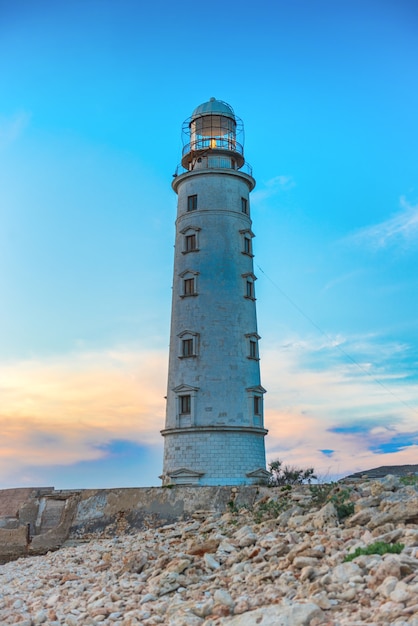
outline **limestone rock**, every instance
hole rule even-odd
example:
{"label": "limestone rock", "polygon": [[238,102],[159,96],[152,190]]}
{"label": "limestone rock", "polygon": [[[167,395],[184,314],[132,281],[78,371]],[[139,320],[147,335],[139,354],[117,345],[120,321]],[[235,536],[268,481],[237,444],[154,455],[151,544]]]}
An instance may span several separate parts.
{"label": "limestone rock", "polygon": [[306,602],[308,603],[296,603],[289,605],[277,605],[269,607],[262,607],[238,616],[221,620],[220,624],[227,626],[308,626],[313,619],[324,617],[321,609],[314,603]]}

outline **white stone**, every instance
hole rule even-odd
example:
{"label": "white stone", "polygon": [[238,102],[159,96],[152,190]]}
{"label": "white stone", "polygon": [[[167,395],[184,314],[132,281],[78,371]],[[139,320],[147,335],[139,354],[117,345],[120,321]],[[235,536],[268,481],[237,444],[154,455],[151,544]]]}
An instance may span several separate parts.
{"label": "white stone", "polygon": [[308,602],[306,603],[295,603],[291,605],[276,605],[268,607],[262,607],[234,617],[221,619],[220,624],[227,626],[309,626],[310,622],[315,618],[321,618],[323,614],[320,608],[314,603]]}
{"label": "white stone", "polygon": [[214,570],[220,568],[220,563],[210,554],[205,552],[204,556],[204,560],[205,564],[209,569]]}
{"label": "white stone", "polygon": [[215,602],[229,607],[233,607],[234,606],[234,602],[230,594],[227,590],[223,589],[217,589],[214,594],[214,598]]}

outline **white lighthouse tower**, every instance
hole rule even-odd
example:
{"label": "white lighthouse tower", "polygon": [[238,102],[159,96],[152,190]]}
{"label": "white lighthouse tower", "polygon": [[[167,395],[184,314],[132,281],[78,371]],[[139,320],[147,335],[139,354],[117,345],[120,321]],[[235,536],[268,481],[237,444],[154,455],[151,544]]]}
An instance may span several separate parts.
{"label": "white lighthouse tower", "polygon": [[255,185],[250,166],[245,162],[242,143],[243,125],[230,105],[212,98],[195,109],[192,115],[183,125],[184,138],[181,164],[172,184],[174,191],[178,193],[166,421],[162,434],[165,439],[162,484],[233,485],[257,483],[266,478],[264,437],[267,433],[263,418],[263,395],[265,391],[260,382],[259,353],[259,336],[257,332],[255,278],[253,268],[253,237],[249,194]]}

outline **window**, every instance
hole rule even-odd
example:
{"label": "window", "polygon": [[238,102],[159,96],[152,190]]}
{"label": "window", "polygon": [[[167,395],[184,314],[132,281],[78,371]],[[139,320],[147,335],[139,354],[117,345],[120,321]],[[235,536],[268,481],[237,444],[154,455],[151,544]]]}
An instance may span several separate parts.
{"label": "window", "polygon": [[187,201],[187,211],[197,210],[197,195],[189,195]]}
{"label": "window", "polygon": [[258,341],[260,337],[257,333],[253,332],[245,335],[246,339],[247,353],[247,358],[250,359],[259,360],[259,345]]}
{"label": "window", "polygon": [[247,237],[244,237],[244,253],[250,255],[252,255],[252,243],[251,238]]}
{"label": "window", "polygon": [[254,299],[254,284],[252,281],[248,280],[246,282],[246,297],[249,298]]}
{"label": "window", "polygon": [[254,402],[254,415],[259,416],[261,415],[262,403],[262,398],[259,396],[254,396],[253,400]]}
{"label": "window", "polygon": [[194,355],[194,353],[193,338],[189,338],[185,339],[182,339],[182,356],[185,357],[189,357]]}
{"label": "window", "polygon": [[193,278],[185,278],[183,282],[183,295],[186,296],[190,296],[195,294],[195,279]]}
{"label": "window", "polygon": [[242,274],[242,276],[245,280],[244,293],[244,297],[254,300],[255,300],[255,294],[254,283],[256,279],[256,276],[252,273],[245,273],[247,274]]}
{"label": "window", "polygon": [[246,198],[242,197],[241,198],[241,209],[243,213],[248,214],[248,202]]}
{"label": "window", "polygon": [[181,395],[183,396],[179,396],[180,407],[180,415],[184,415],[192,413],[191,412],[191,395]]}
{"label": "window", "polygon": [[193,331],[189,330],[185,330],[178,335],[179,340],[178,347],[178,355],[180,359],[188,358],[193,357],[197,357],[199,348],[199,334]]}
{"label": "window", "polygon": [[185,238],[185,252],[189,252],[197,250],[197,246],[196,235],[194,232],[194,234],[186,235]]}

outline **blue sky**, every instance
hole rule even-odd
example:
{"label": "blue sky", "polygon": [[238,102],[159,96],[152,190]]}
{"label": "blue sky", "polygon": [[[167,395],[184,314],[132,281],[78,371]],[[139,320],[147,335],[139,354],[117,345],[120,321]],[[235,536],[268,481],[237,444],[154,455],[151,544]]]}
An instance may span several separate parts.
{"label": "blue sky", "polygon": [[418,7],[412,0],[262,1],[256,4],[141,2],[130,0],[44,1],[0,0],[0,488],[34,485],[65,487],[141,486],[160,484],[164,416],[176,198],[170,184],[181,153],[181,125],[196,106],[213,96],[231,104],[246,126],[245,153],[257,181],[252,200],[257,301],[263,384],[266,388],[267,458],[315,468],[319,475],[336,476],[380,465],[417,462],[418,438],[418,63]]}

